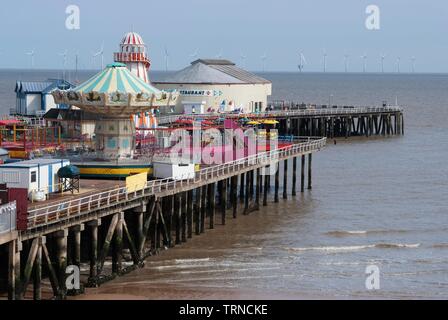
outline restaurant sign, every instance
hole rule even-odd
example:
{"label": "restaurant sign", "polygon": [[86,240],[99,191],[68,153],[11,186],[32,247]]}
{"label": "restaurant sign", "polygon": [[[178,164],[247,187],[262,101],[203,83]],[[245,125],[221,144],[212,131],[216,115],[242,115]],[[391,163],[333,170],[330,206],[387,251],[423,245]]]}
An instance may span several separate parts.
{"label": "restaurant sign", "polygon": [[218,90],[205,90],[201,89],[199,90],[191,89],[189,90],[179,90],[180,95],[185,96],[198,96],[215,97],[220,96],[223,94],[222,91]]}

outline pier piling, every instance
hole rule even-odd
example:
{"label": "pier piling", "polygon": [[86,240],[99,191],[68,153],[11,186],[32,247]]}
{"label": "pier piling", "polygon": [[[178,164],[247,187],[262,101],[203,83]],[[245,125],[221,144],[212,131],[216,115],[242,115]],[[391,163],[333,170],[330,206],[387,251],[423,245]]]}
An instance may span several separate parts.
{"label": "pier piling", "polygon": [[283,186],[283,199],[287,199],[287,190],[288,172],[288,161],[286,158],[284,161],[284,169]]}

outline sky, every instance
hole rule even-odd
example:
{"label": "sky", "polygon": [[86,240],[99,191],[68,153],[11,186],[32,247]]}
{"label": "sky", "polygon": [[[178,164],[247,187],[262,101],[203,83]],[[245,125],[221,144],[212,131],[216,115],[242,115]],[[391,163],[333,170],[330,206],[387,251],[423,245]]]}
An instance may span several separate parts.
{"label": "sky", "polygon": [[[400,57],[400,72],[412,71],[412,57],[415,57],[415,72],[448,72],[448,43],[446,36],[448,29],[448,1],[444,0],[279,0],[128,0],[124,1],[82,0],[4,0],[0,10],[0,68],[31,68],[31,57],[24,53],[35,49],[35,69],[62,69],[64,64],[60,53],[67,49],[67,69],[74,68],[75,53],[79,52],[79,69],[100,68],[100,58],[93,62],[92,55],[104,44],[104,62],[108,63],[113,61],[113,52],[118,51],[119,42],[125,33],[132,30],[141,34],[148,48],[153,70],[165,70],[164,47],[169,52],[168,65],[170,70],[178,70],[187,66],[194,59],[193,54],[197,51],[199,58],[214,58],[220,55],[249,70],[260,71],[264,68],[261,56],[265,56],[265,71],[298,71],[299,51],[305,56],[304,71],[315,72],[323,71],[323,52],[327,54],[326,63],[328,72],[341,72],[345,70],[344,55],[348,55],[348,72],[361,72],[364,68],[362,55],[366,55],[366,71],[371,72],[381,71],[380,55],[385,54],[384,69],[387,73],[398,71],[397,57]],[[71,30],[66,27],[66,7],[74,4],[80,8],[79,29]],[[366,20],[371,15],[365,12],[368,5],[376,5],[379,9],[379,30],[369,30],[366,26]]]}

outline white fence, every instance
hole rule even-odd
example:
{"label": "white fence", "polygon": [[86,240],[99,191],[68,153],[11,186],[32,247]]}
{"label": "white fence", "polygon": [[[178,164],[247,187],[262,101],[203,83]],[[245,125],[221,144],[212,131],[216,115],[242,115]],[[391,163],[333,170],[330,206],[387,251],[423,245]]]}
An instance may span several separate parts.
{"label": "white fence", "polygon": [[326,138],[309,138],[302,142],[299,142],[283,148],[256,154],[248,157],[218,165],[204,168],[197,172],[194,178],[179,180],[174,180],[170,178],[148,181],[143,189],[130,192],[128,192],[126,187],[122,187],[77,198],[63,202],[48,205],[33,209],[28,212],[28,229],[59,222],[62,219],[73,218],[90,212],[94,210],[102,209],[114,204],[157,194],[166,191],[175,190],[182,187],[191,188],[196,187],[207,181],[237,172],[245,168],[267,166],[275,163],[280,159],[313,152],[318,151],[326,145]]}
{"label": "white fence", "polygon": [[0,206],[0,235],[6,233],[17,230],[16,229],[16,222],[17,216],[16,205],[16,201],[14,201]]}

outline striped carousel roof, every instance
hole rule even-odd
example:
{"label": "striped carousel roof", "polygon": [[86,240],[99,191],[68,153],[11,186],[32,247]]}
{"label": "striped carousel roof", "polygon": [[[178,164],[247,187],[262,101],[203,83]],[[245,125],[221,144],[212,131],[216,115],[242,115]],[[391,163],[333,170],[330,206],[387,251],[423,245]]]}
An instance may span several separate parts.
{"label": "striped carousel roof", "polygon": [[114,63],[107,65],[105,69],[85,82],[73,89],[73,91],[85,93],[93,92],[102,93],[113,93],[119,91],[134,94],[143,93],[159,95],[162,91],[148,84],[139,78],[135,76],[128,70],[126,65],[122,63]]}
{"label": "striped carousel roof", "polygon": [[121,42],[122,45],[144,45],[144,43],[141,36],[138,33],[134,32],[128,32],[123,38]]}

